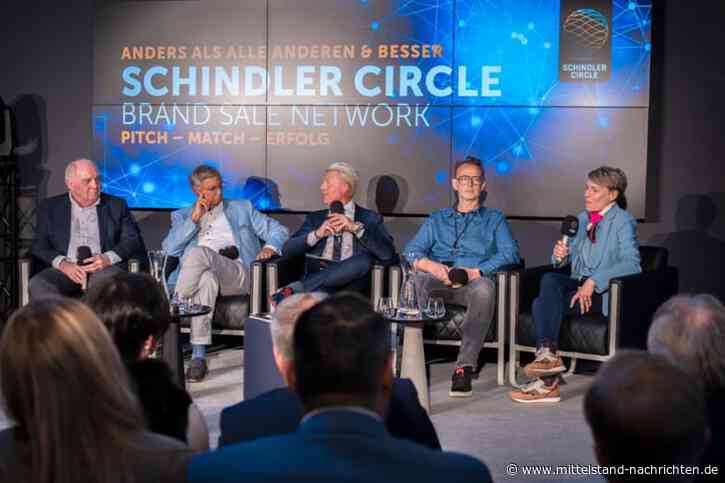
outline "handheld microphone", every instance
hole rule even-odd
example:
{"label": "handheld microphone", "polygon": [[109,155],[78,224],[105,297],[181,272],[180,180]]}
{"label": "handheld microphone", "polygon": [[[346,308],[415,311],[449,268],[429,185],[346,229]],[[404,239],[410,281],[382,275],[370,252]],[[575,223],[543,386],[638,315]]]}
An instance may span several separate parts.
{"label": "handheld microphone", "polygon": [[[562,236],[561,240],[564,244],[568,246],[569,239],[574,237],[577,233],[579,228],[579,223],[578,218],[572,215],[568,215],[563,219],[561,227],[561,232]],[[565,259],[557,259],[554,265],[557,268],[561,266],[564,260]]]}
{"label": "handheld microphone", "polygon": [[[84,262],[85,259],[92,257],[92,253],[89,246],[78,246],[76,253],[76,265],[81,266],[87,265],[91,262]],[[90,276],[90,273],[86,273],[84,281],[81,285],[81,289],[85,291],[87,286],[88,280]]]}
{"label": "handheld microphone", "polygon": [[82,266],[86,265],[90,262],[84,262],[85,259],[92,257],[92,253],[89,246],[78,246],[76,253],[76,261],[77,265]]}
{"label": "handheld microphone", "polygon": [[[330,202],[330,210],[331,214],[344,214],[345,213],[344,206],[341,201],[337,200]],[[342,234],[338,233],[334,235],[336,239],[337,240],[341,239]]]}
{"label": "handheld microphone", "polygon": [[459,285],[463,286],[468,283],[468,274],[464,269],[460,268],[452,268],[448,273],[448,277],[451,282],[455,285]]}

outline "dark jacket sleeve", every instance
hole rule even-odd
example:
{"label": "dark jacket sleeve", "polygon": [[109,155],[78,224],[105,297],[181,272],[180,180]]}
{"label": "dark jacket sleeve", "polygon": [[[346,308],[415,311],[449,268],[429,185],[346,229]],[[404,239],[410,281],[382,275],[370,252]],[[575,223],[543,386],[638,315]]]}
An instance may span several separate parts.
{"label": "dark jacket sleeve", "polygon": [[[315,213],[311,213],[306,216],[302,225],[283,246],[283,255],[292,257],[301,255],[314,248],[307,245],[306,239],[309,233],[315,230],[319,227],[319,223],[314,222]],[[325,241],[322,238],[318,243]]]}
{"label": "dark jacket sleeve", "polygon": [[379,214],[368,210],[365,222],[363,221],[365,228],[363,235],[357,241],[377,259],[383,262],[387,262],[391,260],[395,253],[395,249],[392,236],[387,231],[383,223],[383,217]]}
{"label": "dark jacket sleeve", "polygon": [[53,259],[59,255],[67,255],[54,248],[51,237],[51,205],[48,201],[44,201],[40,206],[37,213],[37,218],[35,232],[31,250],[31,254],[51,266]]}
{"label": "dark jacket sleeve", "polygon": [[393,384],[393,390],[388,413],[386,419],[386,426],[391,435],[424,445],[436,450],[441,450],[441,445],[431,419],[420,403],[416,390],[410,379],[396,379]]}
{"label": "dark jacket sleeve", "polygon": [[111,249],[119,255],[124,261],[134,256],[144,257],[145,253],[145,246],[139,228],[130,211],[125,200],[117,198],[114,201],[116,205],[116,210],[120,211],[119,230],[115,237],[115,244]]}

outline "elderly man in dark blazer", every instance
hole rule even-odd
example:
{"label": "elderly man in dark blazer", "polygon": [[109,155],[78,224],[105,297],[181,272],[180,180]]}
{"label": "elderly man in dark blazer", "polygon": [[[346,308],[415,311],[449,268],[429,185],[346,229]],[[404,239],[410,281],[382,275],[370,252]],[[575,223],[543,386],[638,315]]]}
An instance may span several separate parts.
{"label": "elderly man in dark blazer", "polygon": [[337,162],[329,166],[325,172],[320,188],[323,202],[328,208],[310,213],[306,217],[302,225],[284,245],[283,254],[289,256],[308,255],[303,280],[282,288],[272,296],[273,304],[279,303],[285,297],[298,292],[320,291],[333,292],[341,288],[352,289],[364,288],[365,276],[370,270],[374,260],[390,261],[395,253],[393,240],[385,228],[380,214],[357,205],[353,200],[359,180],[358,172],[349,163]]}
{"label": "elderly man in dark blazer", "polygon": [[[101,192],[101,179],[97,168],[93,162],[87,159],[78,159],[68,164],[65,171],[65,179],[68,193],[46,199],[38,209],[36,230],[31,252],[34,258],[49,266],[31,278],[29,288],[31,299],[49,295],[79,296],[88,284],[94,284],[121,271],[131,257],[145,257],[145,246],[139,230],[124,200]],[[84,256],[82,260],[77,259],[79,255]]]}

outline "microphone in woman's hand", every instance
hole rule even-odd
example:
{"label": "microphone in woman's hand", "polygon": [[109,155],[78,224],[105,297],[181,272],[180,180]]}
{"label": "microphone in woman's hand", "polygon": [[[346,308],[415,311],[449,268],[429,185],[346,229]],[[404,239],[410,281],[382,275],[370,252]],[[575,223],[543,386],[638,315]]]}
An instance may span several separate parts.
{"label": "microphone in woman's hand", "polygon": [[[577,234],[579,226],[579,222],[578,218],[572,215],[568,215],[563,219],[561,227],[561,232],[562,236],[561,241],[564,245],[568,246],[569,239],[574,237]],[[561,265],[564,259],[557,259],[555,265],[557,268]]]}

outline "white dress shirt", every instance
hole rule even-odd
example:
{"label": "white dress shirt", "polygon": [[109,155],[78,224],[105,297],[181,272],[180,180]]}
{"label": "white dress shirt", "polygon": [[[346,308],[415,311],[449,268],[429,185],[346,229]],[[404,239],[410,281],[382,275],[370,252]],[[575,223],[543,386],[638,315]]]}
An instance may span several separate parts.
{"label": "white dress shirt", "polygon": [[[83,246],[89,247],[92,255],[96,255],[101,253],[101,247],[97,208],[100,202],[100,197],[96,202],[89,206],[84,208],[77,203],[69,193],[71,205],[70,236],[68,248],[66,255],[59,255],[54,258],[52,262],[54,268],[59,269],[60,263],[64,260],[74,261],[77,263],[81,260],[76,260],[78,247]],[[112,250],[104,253],[109,259],[112,265],[121,261],[121,257]]]}

